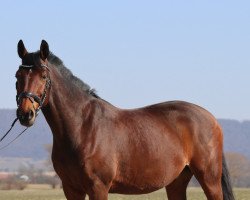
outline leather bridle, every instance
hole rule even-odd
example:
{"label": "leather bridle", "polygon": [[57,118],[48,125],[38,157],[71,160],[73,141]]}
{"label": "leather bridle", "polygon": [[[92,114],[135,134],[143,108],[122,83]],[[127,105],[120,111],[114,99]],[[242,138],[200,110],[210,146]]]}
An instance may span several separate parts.
{"label": "leather bridle", "polygon": [[[47,96],[47,92],[48,90],[51,86],[51,81],[49,77],[49,75],[46,79],[46,82],[44,90],[42,96],[40,97],[37,95],[31,92],[22,92],[18,95],[16,95],[16,98],[18,109],[21,104],[24,98],[28,98],[32,103],[34,110],[35,108],[35,113],[37,116],[40,110],[43,106],[45,100]],[[31,69],[35,66],[31,65],[21,65],[20,64],[19,69],[24,68],[29,68]],[[45,67],[49,72],[49,69],[47,65],[41,65],[41,67]],[[36,109],[34,106],[34,102],[38,103],[39,105]]]}
{"label": "leather bridle", "polygon": [[[30,92],[22,92],[18,95],[16,95],[16,98],[18,109],[24,98],[28,98],[32,103],[32,104],[34,108],[34,102],[37,102],[39,105],[39,107],[35,109],[35,113],[37,116],[40,110],[44,105],[43,105],[46,98],[48,89],[51,87],[51,81],[49,77],[49,75],[46,79],[46,83],[45,88],[41,97],[40,97],[37,95]],[[0,146],[0,151],[6,148],[7,147],[21,136],[28,128],[29,127],[27,127],[13,139],[5,145],[1,147]],[[13,122],[10,128],[0,139],[0,143],[3,141],[6,136],[7,136],[14,126],[18,119],[18,115],[17,117]],[[20,65],[19,68],[30,68],[30,69],[34,67],[33,65]],[[41,67],[45,67],[48,71],[50,71],[47,65],[41,65]]]}

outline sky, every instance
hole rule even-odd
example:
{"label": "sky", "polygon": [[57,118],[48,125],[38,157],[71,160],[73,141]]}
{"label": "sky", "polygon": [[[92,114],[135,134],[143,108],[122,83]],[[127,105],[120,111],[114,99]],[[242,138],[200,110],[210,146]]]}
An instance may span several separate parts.
{"label": "sky", "polygon": [[223,118],[241,120],[250,120],[250,1],[214,0],[209,1],[163,0],[147,1],[149,0],[103,1],[86,1],[32,0],[22,1],[15,0],[11,1],[1,1],[0,12],[0,60],[0,90],[1,94],[0,103],[0,108],[16,108],[15,95],[15,73],[21,61],[17,54],[17,42],[22,39],[28,51],[32,52],[38,50],[42,39],[47,41],[52,52],[63,60],[66,66],[78,77],[97,90],[99,96],[120,108],[134,108],[171,100],[183,100],[197,104],[207,109],[217,118]]}

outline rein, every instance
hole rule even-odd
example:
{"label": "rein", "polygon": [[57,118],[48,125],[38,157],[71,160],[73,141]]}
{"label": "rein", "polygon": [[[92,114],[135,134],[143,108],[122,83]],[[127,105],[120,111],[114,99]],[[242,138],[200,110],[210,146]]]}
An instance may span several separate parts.
{"label": "rein", "polygon": [[13,122],[9,130],[4,134],[0,140],[1,143],[2,141],[8,134],[14,126],[18,119],[17,117]]}
{"label": "rein", "polygon": [[[0,148],[0,150],[2,150],[9,146],[11,144],[19,138],[28,128],[29,127],[26,128],[20,133],[12,140],[8,143]],[[19,119],[17,117],[12,124],[11,127],[7,132],[0,140],[1,143],[2,141],[8,134],[14,126],[15,122]]]}
{"label": "rein", "polygon": [[[0,146],[0,151],[6,148],[7,147],[20,137],[28,128],[29,127],[25,128],[22,132],[18,134],[15,138],[5,145],[1,147]],[[4,134],[0,140],[1,143],[6,136],[7,136],[14,126],[18,119],[17,117],[13,122],[9,130]]]}
{"label": "rein", "polygon": [[[45,100],[47,95],[47,91],[50,87],[51,85],[51,81],[49,77],[47,77],[44,91],[41,97],[37,96],[37,95],[30,92],[22,92],[18,95],[16,95],[16,99],[18,108],[22,102],[23,98],[27,98],[32,102],[33,108],[34,106],[34,102],[37,102],[39,105],[37,109],[35,109],[35,111],[36,117],[39,113],[39,112],[43,106],[43,104]],[[29,127],[27,127],[12,140],[8,143],[0,148],[0,150],[3,150],[20,137]],[[17,121],[18,121],[18,116],[13,122],[11,125],[10,129],[1,137],[0,142],[1,143],[4,139],[10,132],[14,126]],[[20,65],[19,68],[30,68],[35,67],[32,65]],[[45,67],[48,71],[50,71],[47,65],[41,65],[41,67]]]}

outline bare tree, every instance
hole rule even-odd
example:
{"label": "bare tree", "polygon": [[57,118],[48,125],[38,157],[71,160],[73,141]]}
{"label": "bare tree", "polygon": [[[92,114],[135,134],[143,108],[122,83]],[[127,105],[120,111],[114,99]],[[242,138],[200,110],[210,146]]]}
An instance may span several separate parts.
{"label": "bare tree", "polygon": [[246,187],[250,186],[250,161],[243,155],[238,153],[234,153],[230,152],[232,153],[226,153],[226,158],[233,185],[239,187]]}

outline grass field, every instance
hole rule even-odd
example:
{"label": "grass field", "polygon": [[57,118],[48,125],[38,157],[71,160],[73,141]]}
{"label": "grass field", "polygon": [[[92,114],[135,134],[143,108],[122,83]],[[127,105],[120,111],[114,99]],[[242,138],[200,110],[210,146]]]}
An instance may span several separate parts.
{"label": "grass field", "polygon": [[[22,191],[10,190],[12,191],[0,191],[0,200],[65,200],[65,198],[63,194],[63,191],[59,189],[52,190],[47,186],[40,186],[34,185],[30,186],[26,189]],[[109,200],[167,200],[165,190],[159,190],[159,191],[146,195],[129,196],[121,195],[112,195],[114,194],[109,195]],[[188,199],[191,200],[204,200],[206,199],[204,195],[202,190],[199,188],[189,188],[188,191]],[[250,200],[250,189],[235,189],[234,191],[237,200]]]}

